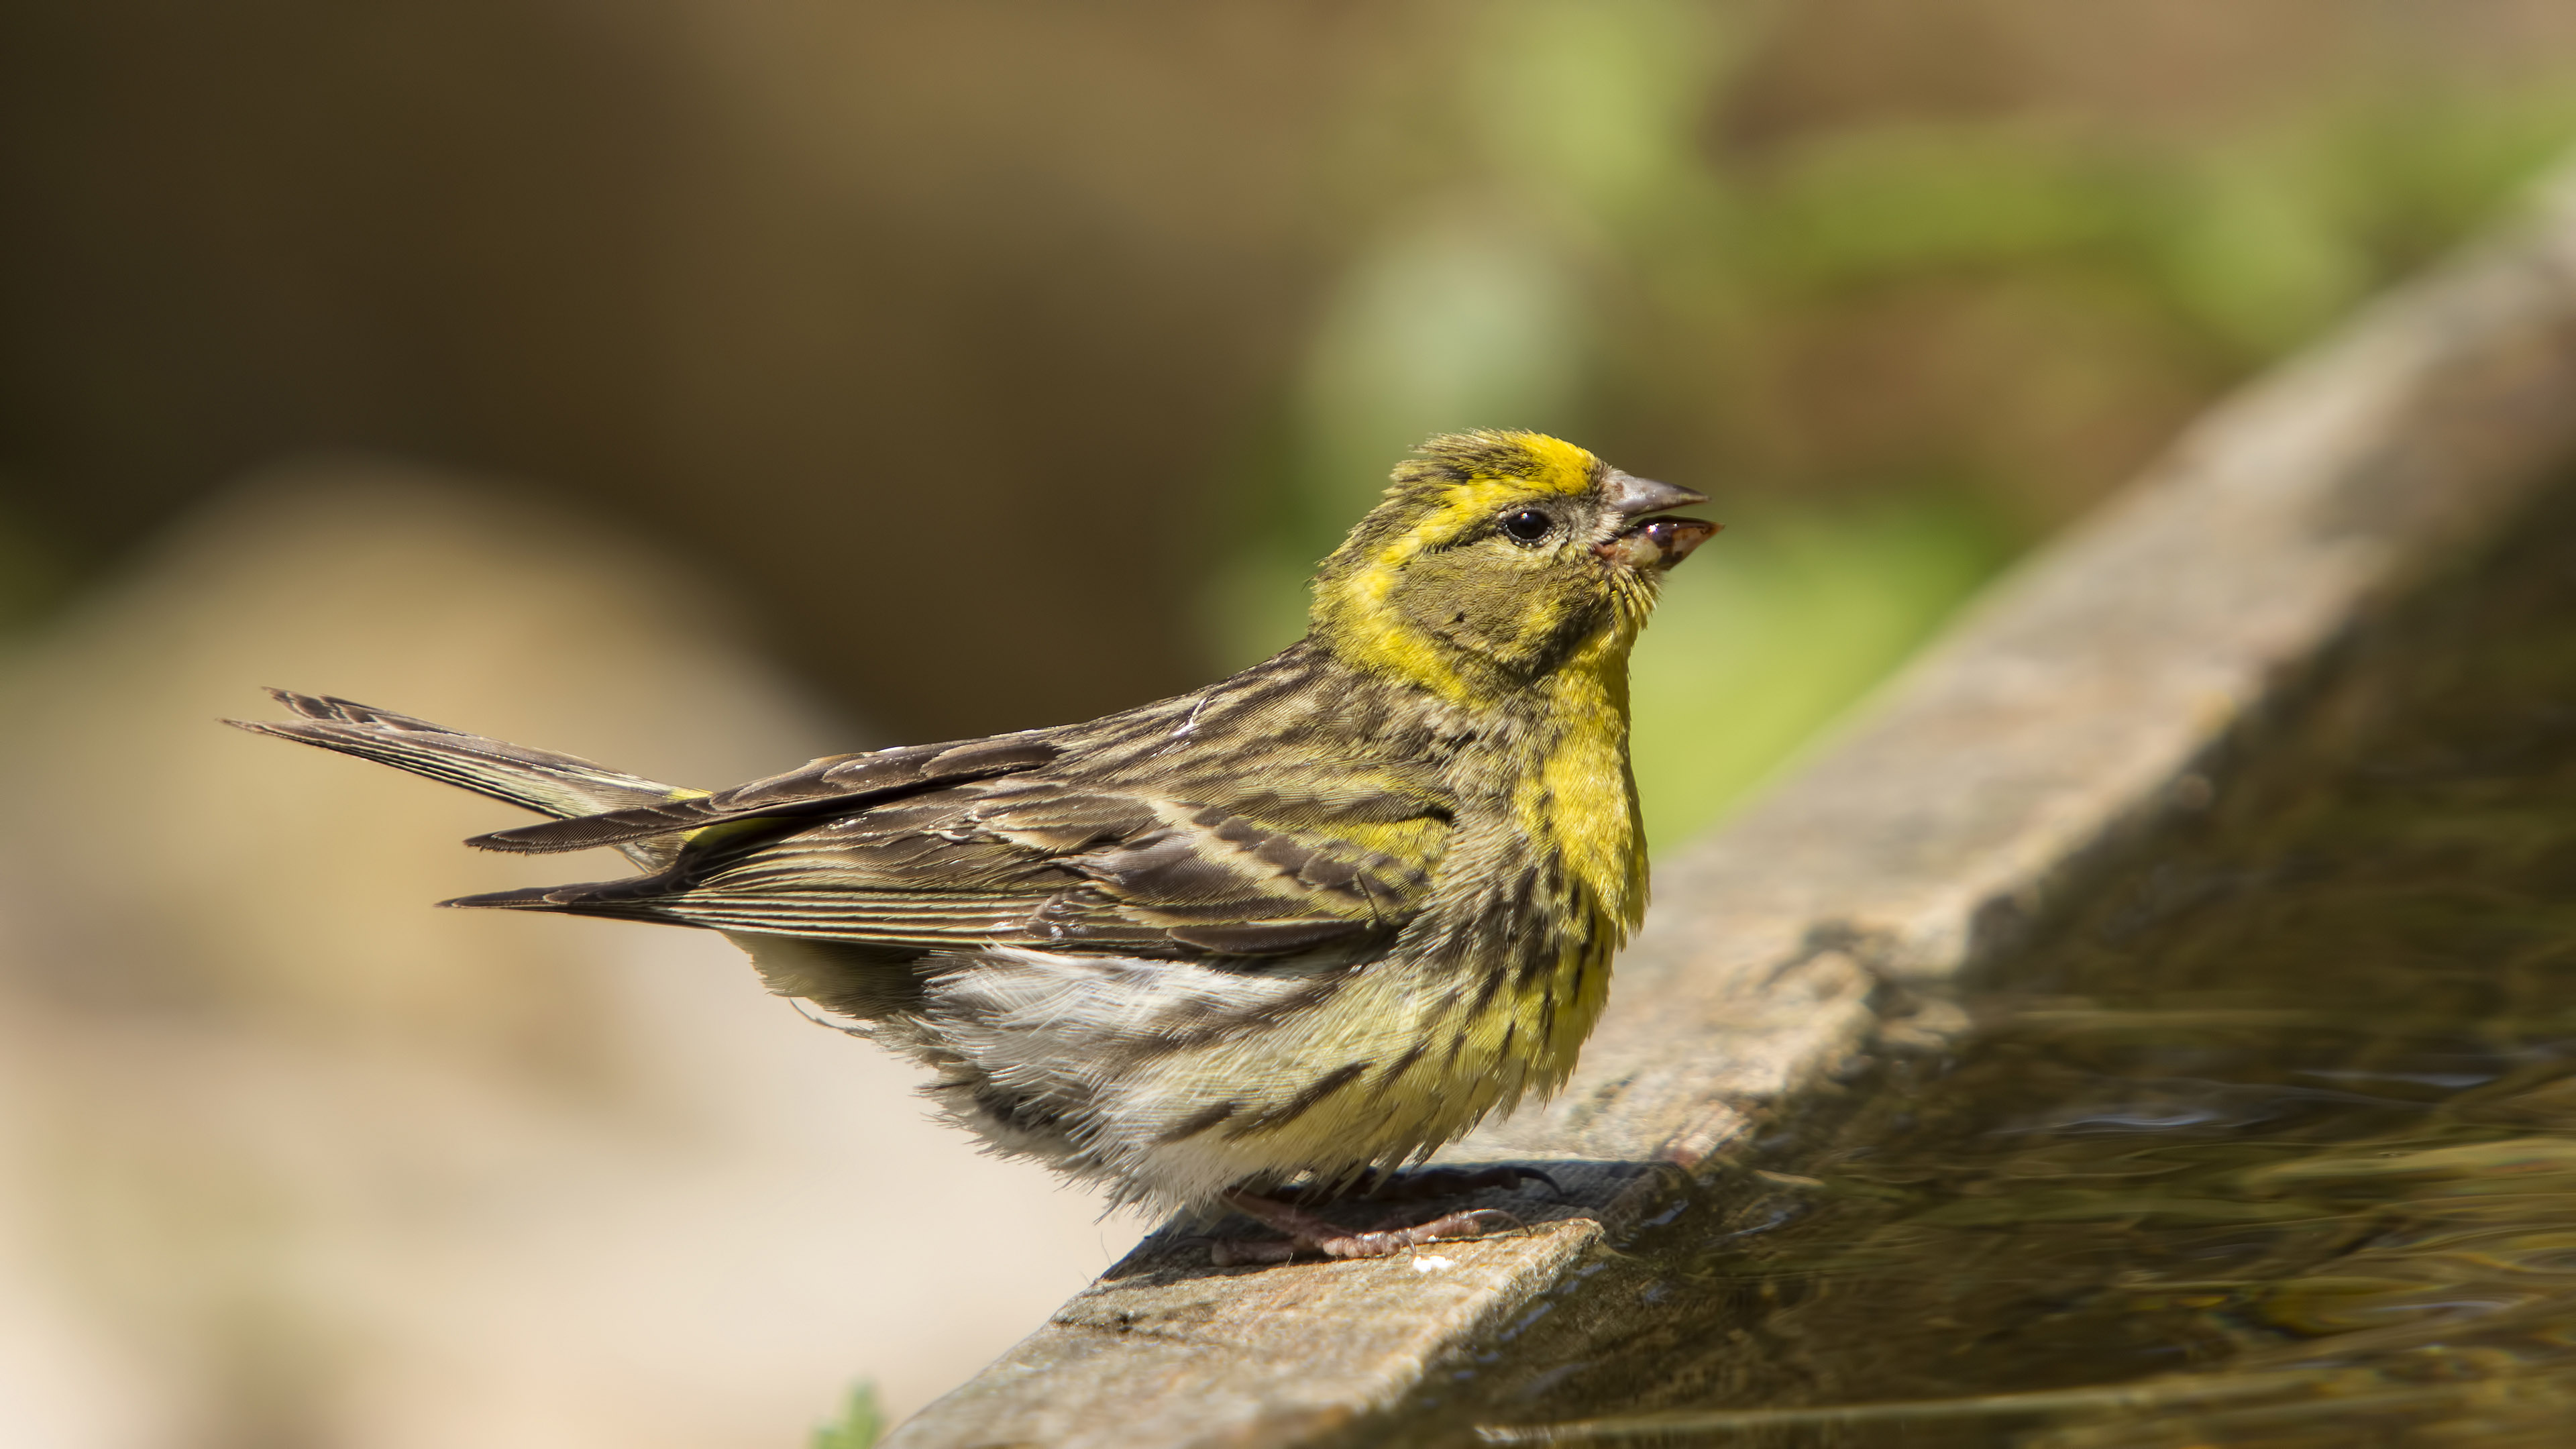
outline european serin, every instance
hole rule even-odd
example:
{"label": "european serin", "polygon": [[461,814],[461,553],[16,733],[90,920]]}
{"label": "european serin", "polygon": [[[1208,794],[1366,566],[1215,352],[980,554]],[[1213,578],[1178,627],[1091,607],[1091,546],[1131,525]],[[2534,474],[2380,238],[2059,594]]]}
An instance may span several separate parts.
{"label": "european serin", "polygon": [[1122,1201],[1203,1210],[1224,1202],[1283,1232],[1286,1242],[1238,1245],[1235,1257],[1369,1256],[1483,1227],[1474,1213],[1377,1233],[1346,1231],[1274,1195],[1310,1200],[1427,1156],[1497,1109],[1561,1085],[1604,1005],[1612,956],[1643,915],[1648,879],[1628,755],[1627,657],[1667,570],[1717,530],[1698,520],[1653,516],[1703,496],[1617,471],[1576,446],[1528,432],[1478,432],[1430,440],[1315,576],[1309,634],[1274,658],[1197,691],[1081,724],[819,759],[796,771],[713,793],[666,785],[330,698],[273,692],[301,718],[241,727],[363,756],[556,817],[469,843],[519,853],[616,846],[644,872],[622,880],[471,896],[450,905],[586,914],[713,928],[745,947],[772,991],[810,1000],[933,1071],[928,1096],[996,1152],[1037,1159]]}

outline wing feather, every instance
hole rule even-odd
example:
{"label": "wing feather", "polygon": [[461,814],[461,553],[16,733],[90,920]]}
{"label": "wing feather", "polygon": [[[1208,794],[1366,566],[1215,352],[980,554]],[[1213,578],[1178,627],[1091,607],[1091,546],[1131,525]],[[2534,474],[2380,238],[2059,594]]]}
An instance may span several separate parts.
{"label": "wing feather", "polygon": [[[625,881],[472,898],[458,903],[617,916],[929,953],[982,945],[1156,957],[1302,957],[1373,949],[1423,907],[1456,817],[1447,784],[1415,747],[1389,743],[1383,728],[1349,726],[1340,746],[1314,733],[1328,724],[1317,705],[1348,691],[1244,686],[1240,680],[1214,689],[1250,690],[1201,706],[1186,696],[1084,726],[819,760],[799,770],[701,798],[667,801],[484,837],[478,843],[519,850],[571,849],[693,831],[667,871]],[[1337,750],[1334,769],[1307,773],[1213,768],[1218,762],[1280,757],[1262,743],[1295,737],[1303,754]]]}
{"label": "wing feather", "polygon": [[1041,734],[1029,734],[821,758],[801,769],[700,797],[668,801],[485,834],[466,842],[480,848],[519,853],[550,853],[624,844],[651,837],[750,819],[791,818],[854,810],[909,794],[1030,769],[1056,759],[1060,748]]}

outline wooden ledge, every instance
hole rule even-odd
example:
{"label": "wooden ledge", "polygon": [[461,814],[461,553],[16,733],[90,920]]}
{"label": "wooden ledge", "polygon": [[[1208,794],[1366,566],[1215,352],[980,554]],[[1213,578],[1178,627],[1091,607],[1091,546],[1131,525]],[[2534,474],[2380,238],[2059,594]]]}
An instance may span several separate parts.
{"label": "wooden ledge", "polygon": [[1471,1139],[1452,1158],[1543,1163],[1566,1189],[1481,1196],[1530,1222],[1529,1232],[1365,1262],[1213,1270],[1181,1229],[1167,1228],[977,1378],[926,1409],[888,1439],[895,1449],[1314,1444],[1337,1436],[1503,1333],[1544,1294],[1576,1297],[1592,1243],[1656,1211],[1686,1176],[1715,1170],[1763,1113],[1794,1109],[1803,1092],[1889,1030],[1944,1031],[1942,987],[2012,947],[2032,920],[2163,817],[2205,807],[2225,744],[2297,690],[2338,642],[2437,570],[2511,525],[2576,454],[2576,168],[2499,235],[2388,298],[2212,413],[2121,498],[2013,574],[1888,688],[1860,721],[1735,823],[1657,870],[1655,913],[1620,965],[1610,1011],[1567,1093]]}

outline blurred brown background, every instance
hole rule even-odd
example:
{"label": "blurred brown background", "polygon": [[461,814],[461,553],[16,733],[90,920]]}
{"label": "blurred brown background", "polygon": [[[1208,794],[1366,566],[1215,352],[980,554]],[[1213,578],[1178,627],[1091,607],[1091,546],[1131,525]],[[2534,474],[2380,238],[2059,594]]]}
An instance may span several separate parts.
{"label": "blurred brown background", "polygon": [[1412,440],[1441,427],[1540,426],[1714,495],[1732,531],[1681,575],[1638,662],[1639,774],[1660,843],[1703,825],[1896,662],[1985,577],[2101,497],[2210,398],[2476,227],[2576,134],[2576,12],[2551,0],[2180,0],[2076,7],[2046,0],[1416,0],[1308,3],[237,4],[20,1],[0,13],[0,719],[14,809],[0,931],[0,1440],[68,1445],[693,1444],[791,1442],[860,1377],[904,1410],[972,1370],[1136,1231],[920,1122],[900,1072],[764,998],[722,943],[637,928],[432,915],[429,899],[548,877],[451,843],[500,822],[472,798],[215,729],[265,682],[330,691],[692,783],[721,784],[825,750],[1077,718],[1189,685],[1294,637],[1302,579]]}

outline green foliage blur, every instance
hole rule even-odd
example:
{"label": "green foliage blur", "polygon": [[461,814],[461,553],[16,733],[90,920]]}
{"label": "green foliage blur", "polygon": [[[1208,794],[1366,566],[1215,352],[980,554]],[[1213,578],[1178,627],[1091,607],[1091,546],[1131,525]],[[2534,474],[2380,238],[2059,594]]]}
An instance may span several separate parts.
{"label": "green foliage blur", "polygon": [[1304,573],[1372,499],[1389,461],[1428,433],[1478,426],[1532,427],[1581,441],[1626,468],[1707,491],[1728,531],[1676,573],[1634,664],[1637,775],[1659,846],[1701,830],[1880,679],[1986,579],[2139,468],[2196,410],[2483,223],[2576,133],[2576,93],[2563,66],[2473,81],[2414,64],[2403,34],[2357,36],[2337,61],[2233,108],[2176,103],[2115,114],[2066,95],[1969,106],[1896,97],[1840,115],[1811,94],[1867,35],[1799,33],[1801,17],[1867,6],[1778,7],[1668,0],[1511,0],[1460,12],[1438,68],[1396,68],[1352,106],[1337,174],[1372,223],[1250,454],[1241,550],[1213,586],[1209,648],[1228,667],[1265,655],[1301,631]]}
{"label": "green foliage blur", "polygon": [[831,1422],[817,1427],[810,1438],[809,1449],[871,1449],[883,1435],[885,1424],[873,1384],[863,1381],[852,1386],[840,1416]]}
{"label": "green foliage blur", "polygon": [[1297,635],[1307,573],[1424,435],[1473,426],[1538,427],[1711,495],[1728,532],[1681,570],[1636,663],[1639,775],[1657,842],[1704,827],[1901,660],[1983,581],[2116,488],[2225,391],[2479,227],[2576,132],[2576,10],[2557,0],[2072,5],[2046,0],[1400,0],[1378,4],[732,7],[691,0],[596,46],[581,7],[403,2],[370,29],[316,0],[289,0],[269,32],[110,6],[0,32],[25,145],[0,152],[27,214],[0,249],[0,652],[246,471],[319,450],[415,458],[603,518],[738,600],[758,643],[880,739],[949,738],[1084,717],[1196,685]]}

